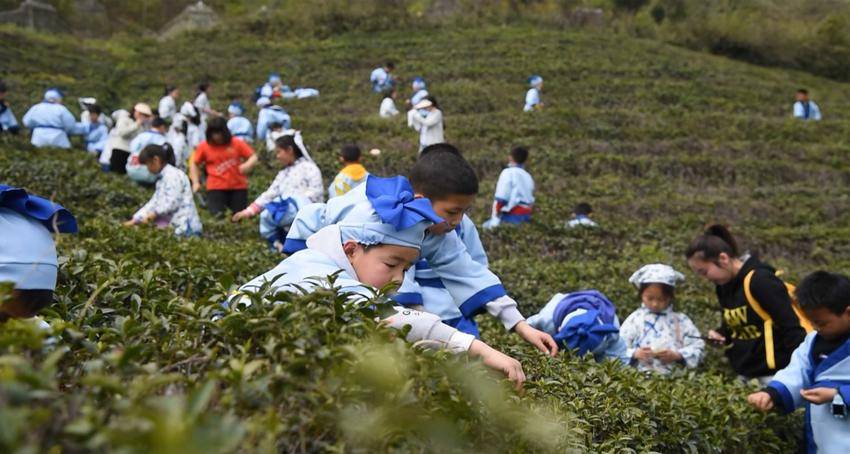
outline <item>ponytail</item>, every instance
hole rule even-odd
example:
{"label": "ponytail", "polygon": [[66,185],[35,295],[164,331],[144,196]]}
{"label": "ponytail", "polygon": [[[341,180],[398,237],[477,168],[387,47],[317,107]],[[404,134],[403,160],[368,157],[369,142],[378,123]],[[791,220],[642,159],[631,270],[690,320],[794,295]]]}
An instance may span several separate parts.
{"label": "ponytail", "polygon": [[176,165],[176,157],[172,147],[167,141],[164,145],[158,145],[152,144],[145,147],[139,155],[139,162],[142,164],[146,164],[152,160],[155,157],[159,158],[163,164],[167,164]]}
{"label": "ponytail", "polygon": [[713,224],[706,228],[702,235],[695,238],[686,250],[685,255],[687,259],[696,258],[701,260],[712,261],[717,260],[720,254],[724,253],[731,257],[738,257],[740,254],[736,240],[727,227],[719,224]]}
{"label": "ponytail", "polygon": [[304,156],[304,152],[303,151],[296,142],[293,135],[288,134],[277,138],[275,141],[275,146],[281,148],[286,149],[291,148],[294,152],[296,159],[300,158]]}

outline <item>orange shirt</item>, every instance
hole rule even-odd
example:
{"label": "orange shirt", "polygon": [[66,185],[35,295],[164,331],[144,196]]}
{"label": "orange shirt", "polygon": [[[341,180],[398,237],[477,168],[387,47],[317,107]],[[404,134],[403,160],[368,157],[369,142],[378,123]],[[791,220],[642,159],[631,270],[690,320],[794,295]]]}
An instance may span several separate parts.
{"label": "orange shirt", "polygon": [[238,138],[234,137],[229,145],[213,145],[205,141],[199,144],[194,153],[193,159],[196,164],[205,164],[207,176],[207,190],[230,190],[247,189],[248,185],[247,178],[239,169],[241,163],[251,157],[254,153],[250,145]]}

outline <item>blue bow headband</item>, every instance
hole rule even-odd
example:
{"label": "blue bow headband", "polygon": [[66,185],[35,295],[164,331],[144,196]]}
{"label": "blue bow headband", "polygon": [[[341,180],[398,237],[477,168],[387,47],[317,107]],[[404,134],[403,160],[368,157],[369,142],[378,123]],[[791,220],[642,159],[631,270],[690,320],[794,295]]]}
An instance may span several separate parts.
{"label": "blue bow headband", "polygon": [[385,178],[369,176],[366,183],[366,196],[382,223],[391,225],[397,230],[407,229],[423,221],[437,224],[444,222],[433,210],[430,200],[425,198],[415,198],[413,188],[405,177],[400,176]]}

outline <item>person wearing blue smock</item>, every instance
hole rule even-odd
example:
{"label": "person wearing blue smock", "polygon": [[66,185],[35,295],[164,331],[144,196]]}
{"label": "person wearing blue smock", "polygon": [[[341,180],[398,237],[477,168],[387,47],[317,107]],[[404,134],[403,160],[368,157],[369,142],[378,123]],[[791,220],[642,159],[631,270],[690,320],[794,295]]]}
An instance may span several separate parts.
{"label": "person wearing blue smock", "polygon": [[510,154],[508,167],[502,171],[497,182],[491,218],[481,226],[486,229],[491,229],[497,227],[502,223],[515,224],[530,222],[534,204],[534,181],[531,175],[524,169],[529,153],[525,147],[515,147]]}
{"label": "person wearing blue smock", "polygon": [[552,335],[560,347],[573,350],[580,356],[590,353],[598,363],[608,359],[618,360],[622,365],[628,365],[632,359],[627,352],[627,346],[619,335],[619,321],[616,315],[616,308],[606,296],[597,290],[586,290],[572,293],[554,295],[539,313],[529,317],[528,323],[536,328]]}
{"label": "person wearing blue smock", "polygon": [[43,101],[31,107],[23,117],[23,124],[32,131],[31,144],[37,147],[53,147],[66,149],[70,148],[69,134],[73,134],[76,128],[76,119],[62,103],[63,94],[57,89],[50,89],[45,92]]}
{"label": "person wearing blue smock", "polygon": [[370,75],[370,84],[371,82],[373,92],[378,93],[388,92],[394,88],[396,83],[392,73],[395,68],[393,61],[388,61],[381,67],[375,68]]}
{"label": "person wearing blue smock", "polygon": [[25,190],[0,184],[0,267],[0,282],[9,282],[13,284],[11,299],[4,302],[0,308],[0,323],[10,318],[27,318],[35,316],[40,310],[53,302],[53,293],[57,284],[58,266],[57,253],[51,233],[76,233],[78,229],[76,220],[70,212],[61,206],[43,198],[28,194]]}
{"label": "person wearing blue smock", "polygon": [[259,140],[264,142],[269,131],[269,125],[276,123],[280,124],[284,130],[291,129],[291,119],[288,113],[282,107],[272,104],[268,97],[261,97],[257,102],[257,106],[261,108],[258,116],[256,133]]}
{"label": "person wearing blue smock", "polygon": [[[408,105],[412,107],[417,105],[423,100],[429,96],[425,80],[421,77],[417,77],[413,80],[412,85],[413,94],[407,102]],[[421,112],[423,116],[427,116],[427,111]],[[420,109],[421,111],[425,109]]]}
{"label": "person wearing blue smock", "polygon": [[229,119],[228,118],[227,126],[233,136],[241,139],[249,143],[253,143],[254,137],[253,127],[250,121],[243,116],[244,112],[244,108],[241,103],[234,101],[229,105],[227,110]]}
{"label": "person wearing blue smock", "polygon": [[167,143],[166,130],[167,125],[164,119],[156,118],[151,122],[151,128],[137,135],[130,143],[130,155],[125,168],[128,177],[138,183],[146,185],[151,185],[157,182],[157,176],[148,171],[147,167],[139,161],[139,155],[146,146],[151,145],[163,145]]}
{"label": "person wearing blue smock", "polygon": [[284,90],[289,90],[288,86],[286,87],[283,85],[281,77],[279,73],[274,72],[269,75],[268,81],[259,89],[259,98],[265,97],[271,100],[281,97]]}
{"label": "person wearing blue smock", "polygon": [[7,88],[6,83],[0,80],[0,134],[6,133],[15,135],[18,134],[20,128],[18,124],[15,116],[5,99]]}
{"label": "person wearing blue smock", "polygon": [[89,116],[88,121],[77,123],[75,133],[83,137],[87,151],[95,156],[99,156],[104,149],[109,135],[109,131],[106,125],[99,119],[102,116],[101,107],[95,104],[89,106],[87,111]]}
{"label": "person wearing blue smock", "polygon": [[543,78],[538,75],[534,75],[528,78],[528,83],[530,87],[526,94],[525,100],[524,111],[528,112],[542,108],[543,104],[540,97],[541,92],[543,88]]}
{"label": "person wearing blue smock", "polygon": [[814,101],[810,100],[808,91],[805,89],[800,89],[795,93],[796,101],[793,107],[793,114],[795,118],[806,121],[819,121],[822,119],[821,112],[818,105]]}

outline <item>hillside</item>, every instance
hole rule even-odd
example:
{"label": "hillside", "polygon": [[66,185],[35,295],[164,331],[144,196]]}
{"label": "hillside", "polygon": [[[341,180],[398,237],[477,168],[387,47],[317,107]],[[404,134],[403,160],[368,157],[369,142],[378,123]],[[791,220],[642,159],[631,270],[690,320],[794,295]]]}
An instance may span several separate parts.
{"label": "hillside", "polygon": [[[797,72],[762,68],[652,42],[590,32],[569,32],[527,27],[493,27],[447,30],[433,28],[373,35],[350,33],[323,39],[270,40],[234,31],[189,35],[174,41],[78,41],[0,28],[2,40],[18,44],[0,48],[10,101],[19,118],[46,86],[61,86],[69,97],[96,96],[113,109],[144,100],[155,104],[165,83],[176,83],[187,96],[199,80],[211,80],[213,106],[221,109],[235,96],[245,102],[271,69],[280,71],[288,85],[318,87],[322,96],[285,105],[320,165],[326,180],[336,172],[335,151],[347,141],[384,151],[365,163],[371,172],[386,175],[405,172],[415,158],[417,136],[401,122],[377,119],[378,100],[366,85],[369,71],[387,57],[397,60],[400,77],[424,76],[446,113],[446,139],[462,148],[482,179],[482,191],[471,214],[478,223],[487,217],[493,187],[511,146],[521,143],[532,148],[529,168],[537,183],[537,212],[531,226],[482,234],[493,267],[528,316],[557,292],[596,287],[617,302],[621,320],[640,304],[626,279],[639,265],[663,260],[686,272],[682,251],[706,221],[727,221],[748,246],[796,280],[816,268],[850,271],[847,156],[850,118],[841,108],[849,103],[847,85]],[[355,312],[330,316],[325,308],[332,295],[310,296],[292,310],[261,309],[214,324],[208,317],[227,289],[271,267],[280,258],[264,251],[253,224],[234,225],[205,218],[206,238],[175,243],[165,233],[119,226],[149,195],[120,176],[100,174],[88,155],[31,149],[24,139],[1,138],[0,181],[54,197],[79,216],[82,234],[60,240],[63,263],[58,300],[46,318],[63,334],[54,354],[34,348],[33,331],[18,323],[0,333],[3,351],[0,420],[13,421],[0,446],[81,449],[176,449],[188,443],[201,449],[350,450],[360,448],[437,449],[442,443],[484,450],[634,450],[762,451],[791,446],[801,417],[758,416],[744,405],[746,389],[736,383],[716,350],[699,370],[667,379],[646,377],[611,364],[595,365],[566,354],[548,362],[482,315],[483,337],[520,358],[530,379],[523,396],[509,398],[477,367],[439,355],[412,354],[396,343],[374,342],[388,336]],[[705,332],[720,321],[712,288],[688,271],[676,304]],[[789,119],[792,95],[797,86],[810,87],[826,118],[818,124],[802,124]],[[546,111],[521,115],[525,78],[533,72],[544,76]],[[578,201],[592,202],[602,231],[572,232],[562,227]],[[251,182],[251,195],[259,194],[275,173],[268,159]]]}

